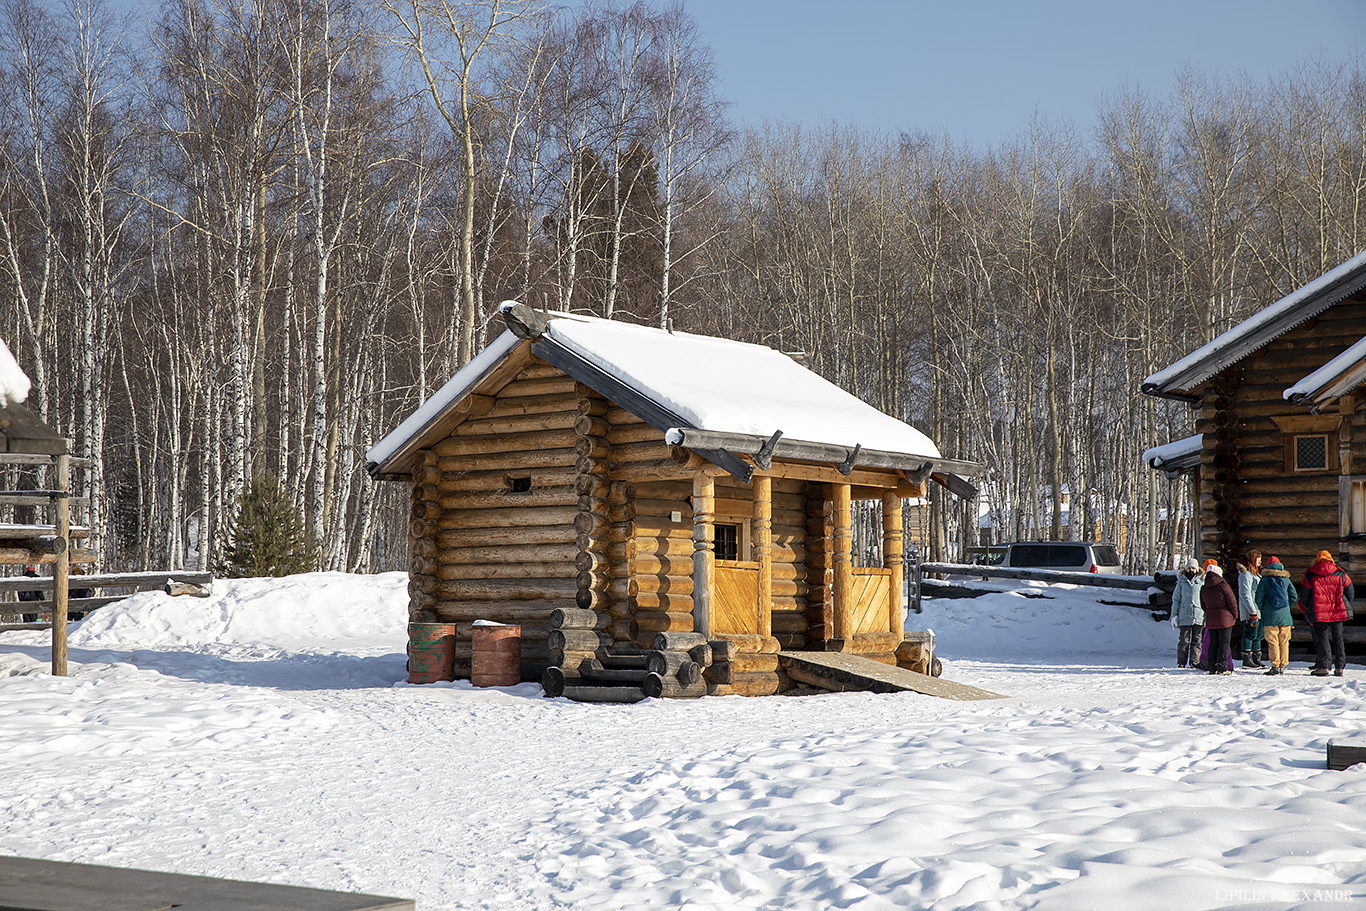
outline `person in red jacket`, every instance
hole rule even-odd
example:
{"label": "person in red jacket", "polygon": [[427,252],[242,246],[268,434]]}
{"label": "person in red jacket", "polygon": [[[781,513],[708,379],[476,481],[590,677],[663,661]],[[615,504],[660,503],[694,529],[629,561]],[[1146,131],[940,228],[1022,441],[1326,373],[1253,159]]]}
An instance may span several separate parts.
{"label": "person in red jacket", "polygon": [[1314,564],[1304,573],[1301,605],[1310,624],[1316,651],[1314,666],[1310,672],[1312,676],[1328,676],[1330,657],[1334,676],[1343,676],[1345,666],[1345,651],[1343,635],[1343,624],[1348,618],[1348,607],[1353,597],[1353,584],[1347,573],[1338,567],[1329,552],[1325,550],[1318,553]]}
{"label": "person in red jacket", "polygon": [[1238,618],[1238,605],[1236,595],[1223,577],[1222,570],[1218,564],[1210,561],[1200,596],[1206,622],[1206,628],[1209,632],[1208,674],[1231,674],[1232,670],[1228,656],[1232,629]]}

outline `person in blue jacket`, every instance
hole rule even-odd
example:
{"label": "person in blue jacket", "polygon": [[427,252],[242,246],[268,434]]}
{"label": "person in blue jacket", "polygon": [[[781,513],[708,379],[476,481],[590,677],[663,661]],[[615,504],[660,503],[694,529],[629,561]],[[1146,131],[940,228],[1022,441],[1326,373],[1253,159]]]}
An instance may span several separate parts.
{"label": "person in blue jacket", "polygon": [[1178,575],[1172,601],[1172,622],[1179,632],[1176,667],[1180,668],[1193,667],[1198,663],[1204,623],[1204,613],[1200,604],[1200,592],[1205,578],[1196,560],[1191,557]]}
{"label": "person in blue jacket", "polygon": [[1288,662],[1289,646],[1293,624],[1291,608],[1297,596],[1289,574],[1276,556],[1270,556],[1262,572],[1255,596],[1255,604],[1259,611],[1271,666],[1265,675],[1282,675]]}
{"label": "person in blue jacket", "polygon": [[1262,554],[1256,550],[1251,550],[1238,560],[1237,594],[1242,632],[1241,640],[1242,666],[1246,668],[1263,668],[1260,658],[1263,642],[1263,634],[1260,613],[1255,603],[1255,595],[1259,584],[1262,564]]}

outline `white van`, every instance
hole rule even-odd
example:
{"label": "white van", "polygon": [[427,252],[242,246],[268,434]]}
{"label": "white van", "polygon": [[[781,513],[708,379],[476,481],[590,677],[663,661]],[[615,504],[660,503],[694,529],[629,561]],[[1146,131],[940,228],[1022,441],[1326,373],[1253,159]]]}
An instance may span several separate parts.
{"label": "white van", "polygon": [[1121,573],[1121,563],[1117,550],[1113,545],[1093,542],[1017,542],[1008,545],[1003,565],[1010,567],[1045,569],[1071,572],[1117,574]]}

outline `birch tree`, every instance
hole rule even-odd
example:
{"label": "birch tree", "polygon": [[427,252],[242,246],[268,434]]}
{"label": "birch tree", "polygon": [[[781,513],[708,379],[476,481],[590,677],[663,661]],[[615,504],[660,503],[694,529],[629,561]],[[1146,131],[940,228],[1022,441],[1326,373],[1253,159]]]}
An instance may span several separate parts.
{"label": "birch tree", "polygon": [[476,148],[478,129],[475,120],[490,101],[481,93],[478,68],[489,49],[501,41],[512,40],[519,28],[527,27],[542,9],[534,0],[474,0],[465,3],[448,0],[384,0],[381,7],[392,16],[398,31],[397,41],[413,55],[422,70],[426,93],[460,145],[464,178],[460,240],[460,304],[457,318],[459,329],[457,360],[461,366],[473,357],[476,321],[473,260],[476,205]]}

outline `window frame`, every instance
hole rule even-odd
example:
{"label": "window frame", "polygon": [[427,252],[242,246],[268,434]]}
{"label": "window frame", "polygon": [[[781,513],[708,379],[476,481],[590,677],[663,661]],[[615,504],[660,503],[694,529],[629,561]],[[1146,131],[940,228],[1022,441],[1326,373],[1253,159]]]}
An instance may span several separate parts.
{"label": "window frame", "polygon": [[[1306,433],[1292,435],[1291,439],[1289,456],[1291,461],[1290,470],[1297,473],[1329,471],[1333,469],[1331,454],[1331,443],[1328,433]],[[1323,440],[1323,458],[1320,464],[1307,465],[1301,464],[1301,443],[1312,440]]]}
{"label": "window frame", "polygon": [[[1343,416],[1334,414],[1311,415],[1300,415],[1273,416],[1272,420],[1282,433],[1284,455],[1283,468],[1286,473],[1305,474],[1330,474],[1340,471],[1338,440]],[[1324,467],[1302,468],[1298,466],[1298,440],[1304,437],[1325,437],[1325,463]]]}

